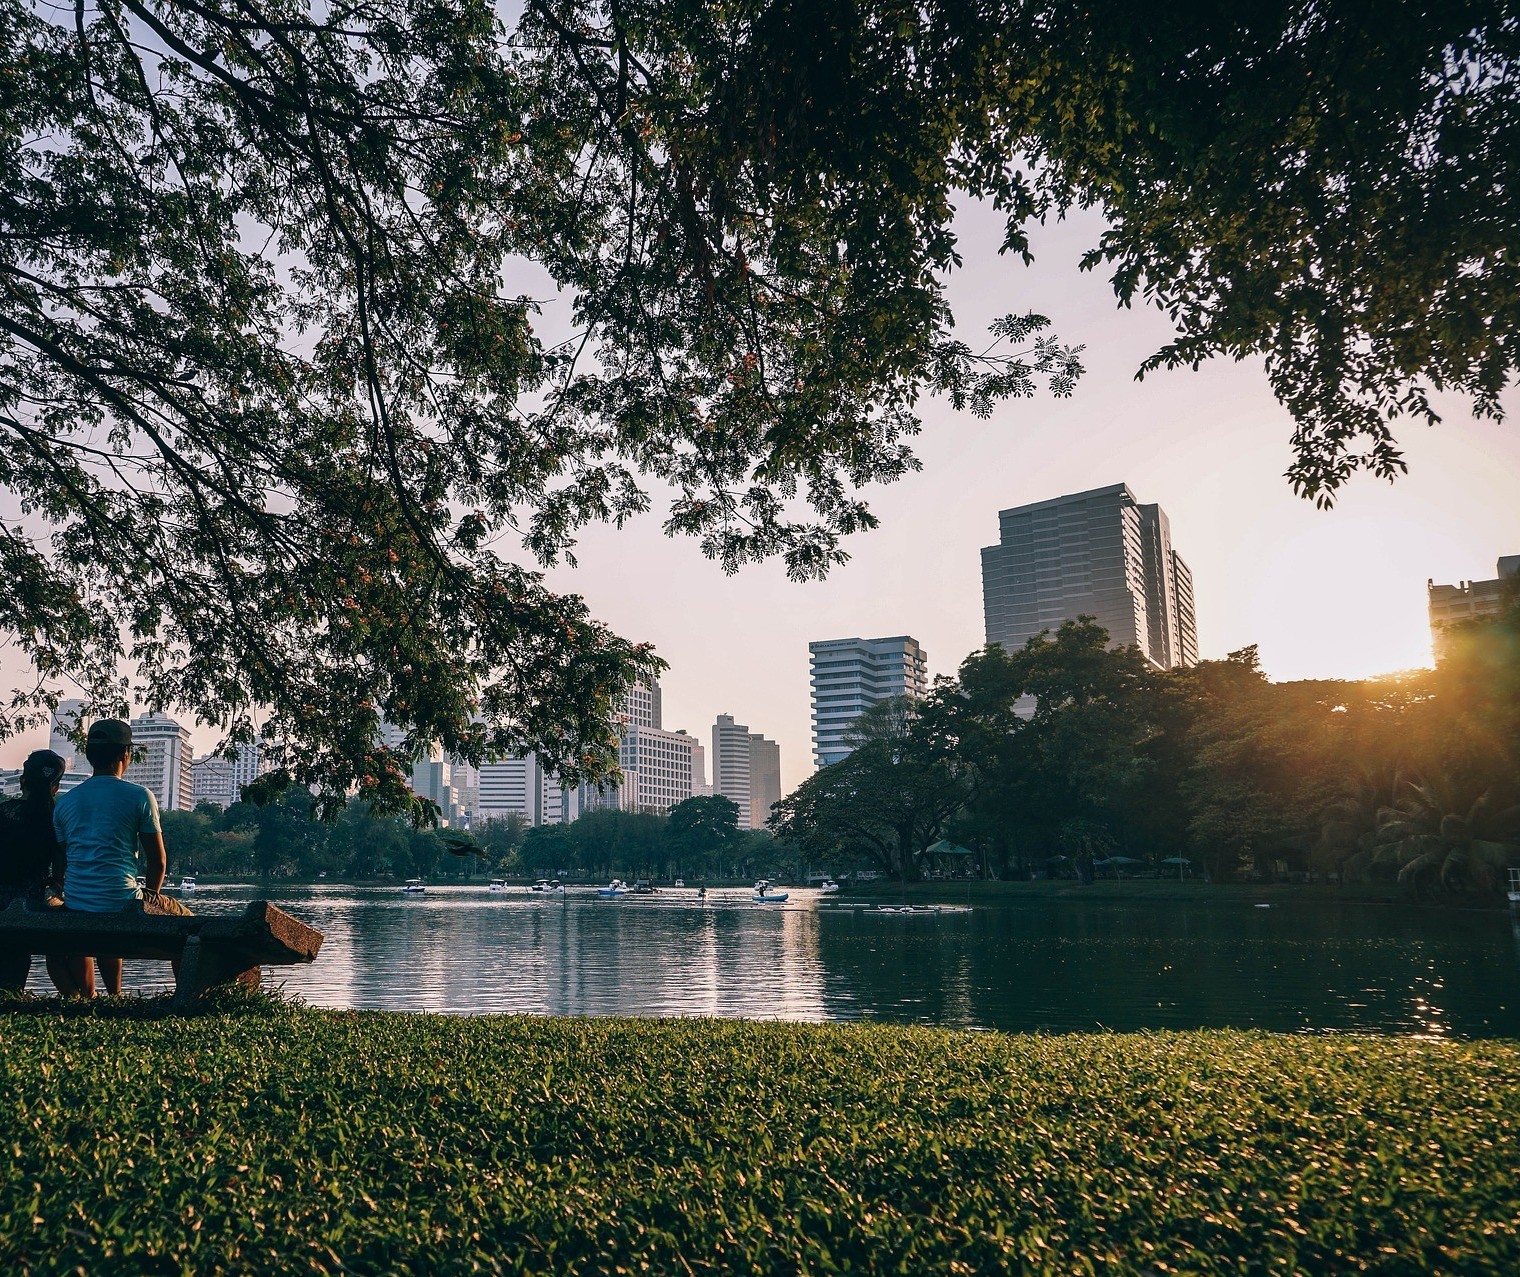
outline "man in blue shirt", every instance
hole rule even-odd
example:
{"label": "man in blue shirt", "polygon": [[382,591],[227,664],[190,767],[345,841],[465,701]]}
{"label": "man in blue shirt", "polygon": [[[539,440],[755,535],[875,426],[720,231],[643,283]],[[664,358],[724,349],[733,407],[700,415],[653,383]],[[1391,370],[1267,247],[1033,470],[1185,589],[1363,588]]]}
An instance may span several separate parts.
{"label": "man in blue shirt", "polygon": [[[160,894],[166,871],[166,856],[156,799],[150,790],[122,779],[133,754],[131,725],[117,718],[94,721],[88,732],[85,753],[94,774],[58,800],[53,813],[54,828],[64,861],[64,905],[73,912],[110,913],[131,909],[158,914],[188,914],[189,910]],[[49,963],[49,969],[61,991],[88,997],[94,995],[94,980],[89,958],[64,958]],[[119,996],[122,985],[122,958],[102,957],[94,960],[108,993]],[[143,851],[145,887],[138,889],[138,847]]]}

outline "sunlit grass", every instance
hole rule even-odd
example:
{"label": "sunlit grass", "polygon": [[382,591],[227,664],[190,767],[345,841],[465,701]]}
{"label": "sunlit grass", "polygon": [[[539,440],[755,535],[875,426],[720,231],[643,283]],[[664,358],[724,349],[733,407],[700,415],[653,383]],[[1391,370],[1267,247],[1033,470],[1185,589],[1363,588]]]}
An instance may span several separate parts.
{"label": "sunlit grass", "polygon": [[252,1000],[218,1014],[185,1020],[116,1013],[62,1017],[46,1006],[0,1018],[4,1160],[0,1164],[0,1270],[9,1273],[650,1273],[1505,1272],[1520,1262],[1520,1183],[1513,1143],[1520,1128],[1520,1046],[1222,1033],[1020,1037],[867,1026],[837,1028],[739,1022],[458,1018],[312,1011]]}

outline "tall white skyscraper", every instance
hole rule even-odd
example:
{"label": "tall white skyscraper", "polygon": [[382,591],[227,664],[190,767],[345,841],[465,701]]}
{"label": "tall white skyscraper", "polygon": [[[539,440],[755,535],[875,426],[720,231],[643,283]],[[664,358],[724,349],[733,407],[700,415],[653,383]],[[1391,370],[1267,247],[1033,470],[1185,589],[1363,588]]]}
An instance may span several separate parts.
{"label": "tall white skyscraper", "polygon": [[1158,505],[1141,506],[1126,485],[1119,484],[1000,511],[1000,544],[982,549],[986,639],[1012,652],[1031,637],[1080,615],[1092,615],[1109,633],[1112,645],[1134,645],[1158,668],[1197,664],[1197,640],[1191,572],[1171,545],[1169,523]]}
{"label": "tall white skyscraper", "polygon": [[668,731],[662,727],[662,694],[658,680],[648,679],[633,685],[621,712],[619,764],[623,779],[619,785],[582,786],[578,795],[581,811],[606,808],[662,813],[699,792],[706,771],[701,743],[683,731]]}
{"label": "tall white skyscraper", "polygon": [[850,638],[809,643],[811,673],[813,750],[815,765],[821,767],[840,761],[852,751],[846,740],[850,729],[864,711],[881,700],[900,696],[923,697],[927,689],[927,656],[916,640],[909,636],[870,639]]}
{"label": "tall white skyscraper", "polygon": [[189,730],[160,710],[131,719],[134,751],[142,754],[142,760],[130,763],[125,779],[151,789],[163,811],[190,811],[194,804],[191,742]]}
{"label": "tall white skyscraper", "polygon": [[662,729],[662,695],[658,680],[648,679],[632,686],[619,712],[619,766],[622,773],[621,784],[583,785],[566,790],[537,758],[517,758],[483,764],[478,771],[478,813],[483,819],[516,813],[534,825],[574,820],[587,811],[607,808],[662,813],[698,792],[706,773],[702,744],[684,732]]}
{"label": "tall white skyscraper", "polygon": [[630,688],[623,705],[621,717],[625,723],[633,726],[662,729],[662,693],[658,680],[651,678],[636,683]]}
{"label": "tall white skyscraper", "polygon": [[762,828],[773,805],[781,799],[779,744],[737,722],[732,715],[718,715],[712,730],[713,758],[713,793],[730,798],[739,807],[738,826],[744,829]]}
{"label": "tall white skyscraper", "polygon": [[750,732],[748,727],[737,723],[732,715],[720,714],[716,718],[712,731],[712,782],[714,794],[732,799],[739,807],[739,823],[741,828],[751,828],[750,787]]}
{"label": "tall white skyscraper", "polygon": [[619,766],[623,776],[621,785],[592,791],[583,800],[586,806],[616,807],[622,810],[664,813],[693,795],[693,776],[702,773],[701,745],[687,733],[626,724],[621,732]]}
{"label": "tall white skyscraper", "polygon": [[531,825],[554,824],[574,819],[580,812],[575,790],[567,791],[536,757],[529,756],[482,763],[477,772],[478,798],[474,814],[483,819],[499,818],[516,813]]}

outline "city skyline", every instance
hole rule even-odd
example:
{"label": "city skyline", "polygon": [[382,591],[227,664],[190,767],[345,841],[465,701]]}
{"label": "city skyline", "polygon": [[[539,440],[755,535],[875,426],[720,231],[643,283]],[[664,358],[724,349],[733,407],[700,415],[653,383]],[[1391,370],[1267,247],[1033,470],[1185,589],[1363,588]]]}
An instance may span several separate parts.
{"label": "city skyline", "polygon": [[[882,526],[846,542],[852,558],[821,583],[795,584],[774,561],[726,577],[692,540],[664,536],[659,486],[653,485],[654,509],[620,529],[590,527],[577,546],[578,566],[549,569],[551,587],[584,595],[594,615],[628,638],[651,642],[671,667],[665,682],[665,718],[701,730],[720,709],[759,726],[781,746],[783,790],[791,790],[812,772],[808,642],[832,634],[913,634],[932,656],[931,675],[951,674],[983,638],[979,556],[1002,509],[1121,480],[1164,508],[1196,581],[1200,659],[1216,658],[1255,642],[1271,678],[1359,677],[1430,664],[1426,582],[1487,578],[1497,557],[1520,551],[1520,508],[1511,496],[1520,472],[1520,433],[1509,423],[1475,422],[1454,398],[1435,397],[1447,418],[1433,430],[1405,421],[1396,427],[1411,470],[1392,485],[1358,475],[1328,511],[1294,496],[1285,478],[1292,425],[1255,362],[1156,372],[1136,382],[1135,370],[1173,331],[1163,314],[1144,308],[1118,312],[1105,279],[1075,271],[1077,253],[1094,235],[1093,213],[1034,230],[1035,266],[1025,269],[994,252],[1002,224],[986,207],[968,201],[960,220],[968,267],[950,278],[950,296],[962,334],[972,341],[991,318],[1011,310],[1039,309],[1064,340],[1086,343],[1087,373],[1069,400],[1016,400],[983,421],[937,401],[925,404],[925,431],[914,443],[924,469],[866,495]],[[44,734],[35,731],[0,743],[0,765],[15,767]],[[0,652],[0,672],[19,687],[30,675],[11,649]],[[191,724],[196,755],[215,746],[218,732]],[[1513,416],[1520,394],[1503,396]]]}

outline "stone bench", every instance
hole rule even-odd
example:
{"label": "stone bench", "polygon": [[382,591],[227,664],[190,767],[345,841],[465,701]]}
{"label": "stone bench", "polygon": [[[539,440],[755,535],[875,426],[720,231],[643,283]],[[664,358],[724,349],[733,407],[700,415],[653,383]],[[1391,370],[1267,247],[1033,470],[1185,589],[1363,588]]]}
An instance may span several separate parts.
{"label": "stone bench", "polygon": [[250,902],[242,914],[179,916],[146,915],[137,913],[99,914],[29,909],[19,900],[0,913],[0,949],[23,950],[33,955],[113,957],[180,961],[173,1005],[188,1010],[207,989],[234,983],[257,988],[263,967],[313,962],[324,936],[265,900]]}

